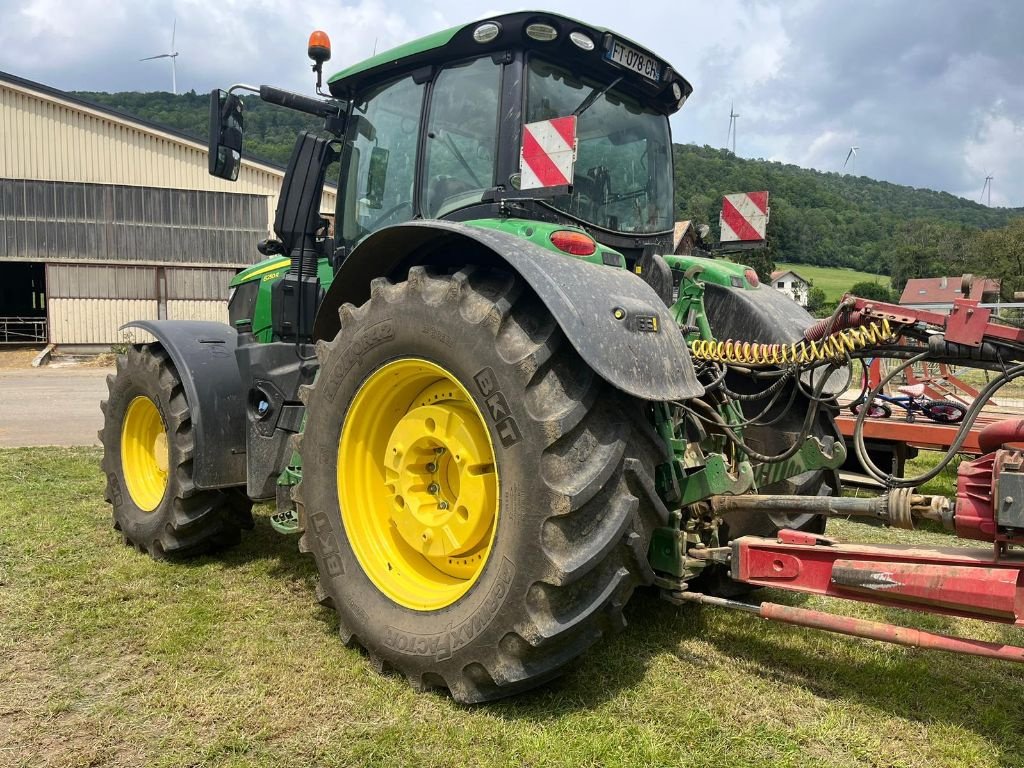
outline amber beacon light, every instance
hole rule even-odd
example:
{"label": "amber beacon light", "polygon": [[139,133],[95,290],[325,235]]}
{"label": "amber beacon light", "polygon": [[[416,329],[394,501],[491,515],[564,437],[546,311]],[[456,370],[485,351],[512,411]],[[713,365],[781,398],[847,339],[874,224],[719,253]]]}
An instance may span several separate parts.
{"label": "amber beacon light", "polygon": [[309,37],[307,52],[309,57],[313,62],[312,69],[316,74],[317,79],[316,86],[317,93],[323,95],[327,95],[322,93],[322,67],[324,62],[328,61],[331,57],[331,47],[329,37],[326,32],[319,30],[314,30]]}
{"label": "amber beacon light", "polygon": [[318,64],[328,61],[331,57],[331,46],[328,34],[321,30],[316,30],[310,34],[308,45],[308,57]]}

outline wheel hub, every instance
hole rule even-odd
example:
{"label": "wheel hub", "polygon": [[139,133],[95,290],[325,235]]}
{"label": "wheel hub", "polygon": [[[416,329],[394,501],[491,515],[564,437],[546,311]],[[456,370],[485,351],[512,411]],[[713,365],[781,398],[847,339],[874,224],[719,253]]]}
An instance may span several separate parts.
{"label": "wheel hub", "polygon": [[158,507],[166,491],[169,467],[169,449],[165,426],[156,404],[149,398],[141,395],[134,398],[126,409],[121,432],[121,457],[123,474],[128,493],[137,507],[144,512],[151,512]]}
{"label": "wheel hub", "polygon": [[443,405],[429,405],[412,409],[399,421],[392,433],[385,454],[386,482],[393,499],[391,522],[406,543],[418,550],[442,571],[456,577],[467,578],[479,560],[472,553],[484,543],[492,522],[490,512],[494,505],[493,461],[490,457],[490,447],[483,426],[467,404],[449,401]]}
{"label": "wheel hub", "polygon": [[484,570],[496,531],[500,497],[494,450],[485,420],[466,389],[454,375],[435,363],[417,358],[405,358],[386,363],[369,375],[350,403],[339,438],[337,472],[338,498],[345,534],[364,573],[379,590],[396,603],[415,610],[436,610],[452,604],[468,591]]}

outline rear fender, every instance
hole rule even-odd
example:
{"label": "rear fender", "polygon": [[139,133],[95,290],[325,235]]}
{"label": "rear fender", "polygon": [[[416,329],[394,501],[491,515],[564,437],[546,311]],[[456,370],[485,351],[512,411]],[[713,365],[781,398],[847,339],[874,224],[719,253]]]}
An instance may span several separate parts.
{"label": "rear fender", "polygon": [[161,320],[131,322],[121,328],[139,328],[152,334],[170,356],[183,386],[189,408],[194,438],[193,481],[199,489],[212,489],[246,484],[246,431],[245,396],[236,360],[237,332],[222,322]]}
{"label": "rear fender", "polygon": [[728,287],[708,282],[705,284],[704,303],[709,323],[716,339],[723,340],[729,339],[774,344],[794,343],[801,340],[805,329],[815,322],[814,318],[794,300],[772,286],[762,284],[755,289]]}
{"label": "rear fender", "polygon": [[703,389],[696,377],[685,341],[663,301],[647,284],[627,270],[594,265],[552,252],[508,233],[445,221],[416,221],[384,229],[366,238],[345,260],[321,305],[314,328],[314,339],[333,338],[340,328],[338,309],[343,303],[362,304],[370,298],[370,281],[379,276],[402,280],[410,267],[422,264],[453,266],[471,263],[505,267],[517,272],[543,301],[580,357],[601,377],[625,393],[652,402],[701,396]]}

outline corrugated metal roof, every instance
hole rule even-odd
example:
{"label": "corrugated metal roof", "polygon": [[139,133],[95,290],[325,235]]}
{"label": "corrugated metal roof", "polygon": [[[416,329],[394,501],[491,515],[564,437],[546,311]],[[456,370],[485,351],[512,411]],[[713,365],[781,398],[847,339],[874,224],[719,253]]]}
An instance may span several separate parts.
{"label": "corrugated metal roof", "polygon": [[[206,144],[197,138],[169,126],[125,113],[69,93],[65,91],[0,70],[0,83],[4,83],[67,103],[121,122],[137,126],[157,134],[162,134],[185,143],[206,149]],[[285,168],[277,163],[251,155],[243,159],[243,163],[263,167],[283,175]]]}
{"label": "corrugated metal roof", "polygon": [[[269,233],[283,174],[280,166],[244,159],[237,183],[229,182],[209,176],[206,144],[169,128],[118,113],[49,87],[0,72],[0,178],[76,182],[216,191],[234,194],[260,194],[266,197],[264,230]],[[337,191],[334,185],[326,185],[323,207],[333,209]]]}

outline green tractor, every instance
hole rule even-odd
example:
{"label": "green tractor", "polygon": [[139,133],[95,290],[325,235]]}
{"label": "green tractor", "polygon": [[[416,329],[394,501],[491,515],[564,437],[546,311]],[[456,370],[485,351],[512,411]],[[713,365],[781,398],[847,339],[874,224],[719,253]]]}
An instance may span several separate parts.
{"label": "green tractor", "polygon": [[[129,324],[155,337],[119,358],[104,407],[103,464],[115,527],[128,543],[155,557],[189,557],[238,542],[255,502],[275,501],[274,528],[298,538],[319,568],[318,600],[337,611],[343,641],[363,647],[376,667],[396,670],[417,689],[446,688],[459,701],[481,703],[549,681],[602,636],[624,626],[623,608],[637,587],[654,587],[670,597],[699,584],[707,594],[730,595],[748,588],[730,578],[723,547],[741,535],[773,535],[782,528],[821,533],[825,519],[817,510],[717,510],[712,498],[751,493],[825,497],[838,491],[835,470],[846,456],[824,389],[828,378],[798,366],[745,367],[692,356],[688,344],[735,338],[780,345],[797,343],[813,320],[794,302],[758,281],[753,270],[723,260],[671,255],[675,208],[670,119],[691,93],[691,85],[660,57],[613,32],[550,13],[521,11],[454,28],[370,58],[320,83],[330,46],[322,32],[309,41],[320,99],[267,87],[237,86],[211,95],[210,172],[228,180],[238,177],[245,125],[240,90],[256,91],[264,101],[324,118],[324,129],[298,136],[283,182],[272,238],[258,244],[266,260],[240,273],[231,283],[230,322],[140,321]],[[338,185],[333,224],[320,214],[325,178]]]}

